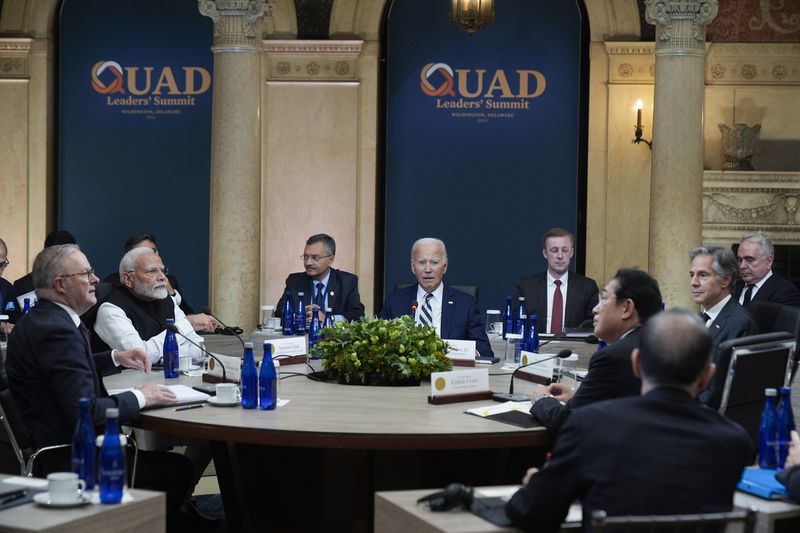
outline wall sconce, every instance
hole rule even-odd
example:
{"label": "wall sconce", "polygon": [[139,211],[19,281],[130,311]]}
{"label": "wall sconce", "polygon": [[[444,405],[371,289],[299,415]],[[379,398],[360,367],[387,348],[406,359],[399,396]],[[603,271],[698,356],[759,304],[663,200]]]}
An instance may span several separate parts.
{"label": "wall sconce", "polygon": [[642,113],[643,101],[639,98],[636,103],[637,117],[637,122],[635,128],[635,138],[631,143],[638,144],[642,142],[646,143],[652,151],[652,142],[642,138],[643,131],[642,120],[641,121]]}
{"label": "wall sconce", "polygon": [[450,21],[471,35],[491,23],[495,19],[494,6],[494,0],[451,0]]}

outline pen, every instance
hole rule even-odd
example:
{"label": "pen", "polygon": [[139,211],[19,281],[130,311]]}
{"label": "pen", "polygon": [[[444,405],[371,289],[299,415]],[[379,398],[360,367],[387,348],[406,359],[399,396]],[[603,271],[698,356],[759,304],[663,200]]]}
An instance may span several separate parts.
{"label": "pen", "polygon": [[175,412],[188,410],[205,407],[204,406],[204,404],[196,404],[192,405],[180,407],[179,407],[174,410]]}

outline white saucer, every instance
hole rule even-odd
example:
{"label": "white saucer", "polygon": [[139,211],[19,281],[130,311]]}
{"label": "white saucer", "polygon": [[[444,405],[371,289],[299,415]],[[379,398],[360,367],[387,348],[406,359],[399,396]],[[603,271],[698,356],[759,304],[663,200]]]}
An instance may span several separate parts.
{"label": "white saucer", "polygon": [[49,492],[42,492],[34,495],[33,500],[42,506],[54,508],[68,508],[82,506],[90,503],[91,499],[89,496],[85,494],[78,499],[72,502],[57,503],[50,500]]}
{"label": "white saucer", "polygon": [[240,405],[241,401],[237,400],[230,402],[224,402],[220,400],[215,396],[213,396],[207,399],[207,402],[215,406],[222,407],[230,407]]}

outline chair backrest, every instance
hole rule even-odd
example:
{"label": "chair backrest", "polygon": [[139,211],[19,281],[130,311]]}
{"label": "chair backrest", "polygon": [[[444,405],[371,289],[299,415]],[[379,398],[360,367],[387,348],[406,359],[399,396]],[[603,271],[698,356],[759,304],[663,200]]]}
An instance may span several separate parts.
{"label": "chair backrest", "polygon": [[[619,531],[670,531],[679,532],[718,531],[752,533],[755,527],[756,509],[752,508],[747,510],[698,514],[634,516],[624,516],[608,517],[603,510],[593,510],[591,518],[592,531],[604,531],[608,530]],[[741,524],[737,529],[723,527],[735,524]]]}
{"label": "chair backrest", "polygon": [[[751,308],[752,316],[760,333],[764,333],[784,331],[793,335],[798,343],[800,343],[800,308],[769,302],[754,302]],[[792,382],[798,367],[798,358],[800,355],[796,349],[792,365]]]}
{"label": "chair backrest", "polygon": [[[473,297],[478,303],[479,299],[479,289],[477,286],[469,285],[455,285],[447,284],[447,286],[459,291],[467,294]],[[395,285],[394,289],[396,290],[408,287],[416,283],[400,282]]]}
{"label": "chair backrest", "polygon": [[796,347],[796,341],[793,335],[785,332],[776,332],[745,337],[724,342],[719,347],[721,360],[729,361],[722,390],[719,412],[742,425],[755,444],[758,440],[758,428],[764,403],[764,388],[778,388],[789,384],[791,373],[791,365]]}
{"label": "chair backrest", "polygon": [[18,410],[10,389],[4,386],[0,391],[0,470],[4,473],[25,475],[26,462],[31,450],[31,442],[24,425],[23,420]]}

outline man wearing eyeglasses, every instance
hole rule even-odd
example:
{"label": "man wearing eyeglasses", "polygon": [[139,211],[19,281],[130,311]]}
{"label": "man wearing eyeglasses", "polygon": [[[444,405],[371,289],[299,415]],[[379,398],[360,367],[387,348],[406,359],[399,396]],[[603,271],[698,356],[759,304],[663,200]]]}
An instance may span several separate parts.
{"label": "man wearing eyeglasses", "polygon": [[332,268],[334,262],[336,250],[335,240],[327,234],[316,234],[307,239],[302,258],[305,271],[291,274],[287,277],[283,294],[276,307],[276,316],[281,316],[286,292],[291,291],[292,305],[296,311],[300,291],[304,293],[304,302],[306,306],[306,313],[309,320],[313,309],[318,309],[320,319],[324,320],[324,308],[331,308],[337,321],[358,319],[364,316],[364,308],[358,290],[358,277],[353,274]]}
{"label": "man wearing eyeglasses", "polygon": [[168,295],[166,275],[168,271],[164,266],[160,256],[149,247],[139,247],[128,251],[121,260],[119,270],[121,285],[115,286],[99,304],[94,325],[93,345],[98,349],[105,346],[118,349],[144,348],[153,363],[158,363],[162,358],[167,319],[175,319],[175,324],[183,335],[176,335],[181,355],[191,355],[194,360],[202,355],[197,347],[191,344],[186,337],[198,344],[201,340],[175,301]]}

